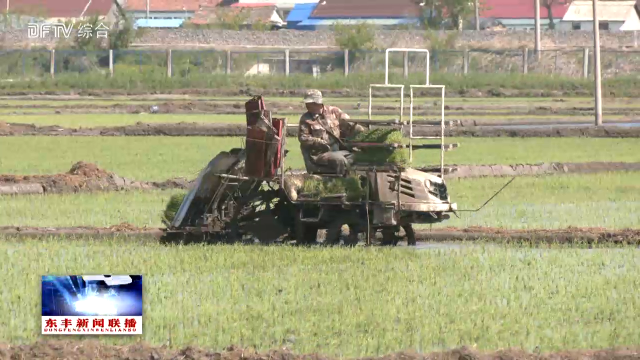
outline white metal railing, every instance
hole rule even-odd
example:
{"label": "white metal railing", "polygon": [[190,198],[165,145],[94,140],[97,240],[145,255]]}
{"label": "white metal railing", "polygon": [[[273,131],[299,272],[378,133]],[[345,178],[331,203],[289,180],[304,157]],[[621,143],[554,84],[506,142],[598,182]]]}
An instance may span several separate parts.
{"label": "white metal railing", "polygon": [[372,90],[374,87],[389,88],[400,88],[400,114],[399,121],[402,122],[404,107],[404,84],[369,84],[369,91],[368,114],[368,120],[372,120]]}
{"label": "white metal railing", "polygon": [[[444,132],[445,126],[444,113],[445,107],[444,103],[445,99],[445,85],[410,85],[410,111],[409,120],[410,134],[409,138],[410,144],[410,160],[412,163],[413,157],[413,153],[412,149],[413,143],[413,139],[423,139],[427,138],[434,139],[441,139],[441,157],[440,162],[441,178],[444,178]],[[414,88],[437,88],[441,89],[441,132],[439,137],[419,137],[421,136],[413,137],[413,122]]]}
{"label": "white metal railing", "polygon": [[385,84],[389,86],[389,52],[411,52],[426,53],[426,70],[425,68],[426,76],[425,85],[430,85],[430,54],[429,50],[425,49],[420,49],[398,48],[390,48],[385,50]]}
{"label": "white metal railing", "polygon": [[[444,154],[445,150],[444,137],[445,122],[444,117],[445,85],[431,85],[430,80],[430,51],[425,49],[395,48],[390,48],[385,51],[385,84],[370,84],[369,89],[369,96],[368,119],[372,121],[372,89],[375,87],[400,88],[400,121],[402,122],[404,107],[404,84],[389,84],[389,54],[393,52],[403,52],[426,53],[425,84],[409,85],[410,89],[409,133],[410,162],[413,162],[413,139],[440,139],[441,150],[440,163],[441,177],[444,178]],[[440,125],[441,131],[439,136],[414,136],[413,131],[414,95],[414,88],[441,89],[441,104]]]}

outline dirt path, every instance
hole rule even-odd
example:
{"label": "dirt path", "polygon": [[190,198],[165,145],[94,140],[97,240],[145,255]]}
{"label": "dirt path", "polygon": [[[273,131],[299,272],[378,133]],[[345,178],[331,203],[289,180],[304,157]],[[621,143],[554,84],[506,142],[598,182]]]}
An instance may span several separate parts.
{"label": "dirt path", "polygon": [[[0,360],[33,359],[94,360],[98,354],[100,359],[125,360],[241,360],[304,360],[308,359],[321,360],[333,360],[338,358],[324,356],[319,354],[305,355],[296,354],[284,348],[263,353],[257,353],[253,350],[231,346],[220,352],[190,346],[180,349],[171,349],[165,346],[153,346],[143,343],[121,346],[103,344],[95,340],[42,340],[33,344],[21,345],[0,344]],[[377,357],[360,358],[363,360],[400,360],[455,359],[492,360],[505,359],[548,360],[555,359],[574,360],[637,359],[640,355],[640,350],[631,348],[624,348],[605,350],[580,350],[549,353],[535,354],[516,349],[502,350],[490,353],[481,353],[471,348],[463,347],[449,351],[424,354],[420,354],[413,352],[399,352]]]}
{"label": "dirt path", "polygon": [[[0,109],[12,109],[15,113],[34,114],[136,114],[151,112],[151,107],[156,106],[155,112],[161,114],[230,114],[245,115],[244,102],[221,102],[205,100],[195,100],[191,101],[167,101],[150,104],[123,103],[109,104],[82,103],[66,104],[62,101],[59,105],[44,104],[30,104],[14,105],[0,104]],[[446,105],[447,118],[454,116],[521,116],[525,115],[538,116],[556,116],[560,118],[568,116],[593,116],[594,107],[575,107],[537,106],[533,108],[525,104],[521,105],[489,104],[469,104],[453,106]],[[269,108],[273,114],[300,114],[303,110],[302,103],[273,101],[268,103]],[[640,109],[636,107],[617,107],[603,109],[603,115],[635,116],[640,113]],[[380,105],[372,104],[372,112],[377,115],[383,115],[398,116],[401,107],[397,105]],[[366,116],[367,112],[367,103],[354,101],[353,104],[339,103],[340,107],[354,116],[359,113]],[[414,115],[427,115],[436,116],[440,110],[439,104],[426,104],[430,110],[425,110],[425,105],[421,103],[414,108]],[[409,114],[410,106],[403,106],[404,113]],[[35,109],[43,111],[36,112],[28,111]]]}
{"label": "dirt path", "polygon": [[[240,96],[251,96],[255,94],[261,94],[266,97],[287,97],[302,98],[307,89],[291,89],[287,90],[274,88],[267,89],[247,88],[232,88],[184,89],[164,90],[160,93],[146,90],[123,90],[119,89],[68,91],[28,91],[0,90],[0,95],[6,97],[20,97],[28,99],[32,98],[69,100],[81,97],[105,98],[117,96],[132,96],[144,99],[151,98],[165,98],[172,95],[193,96],[229,97]],[[559,91],[553,90],[525,89],[526,90],[490,88],[491,89],[476,89],[450,90],[446,91],[446,98],[489,98],[493,97],[508,98],[521,98],[525,97],[546,98],[591,97],[591,92],[583,89]],[[336,90],[320,89],[325,97],[357,97],[368,98],[369,94],[368,89],[359,90],[343,89]],[[373,89],[372,96],[376,98],[398,98],[398,89]],[[434,96],[434,91],[417,90],[413,92],[416,97]],[[622,94],[617,94],[626,97],[636,97],[637,91],[631,89]],[[604,96],[616,97],[616,94],[602,92]]]}
{"label": "dirt path", "polygon": [[[55,194],[106,191],[181,189],[186,189],[191,185],[191,180],[183,179],[170,179],[160,182],[142,182],[125,178],[100,168],[93,164],[80,161],[72,166],[68,172],[60,174],[44,175],[0,175],[0,195]],[[505,165],[450,165],[446,168],[445,179],[508,176],[552,175],[557,174],[583,174],[620,171],[640,171],[640,163],[629,163],[592,162],[588,163],[552,163]],[[422,169],[426,171],[440,171],[435,169]]]}
{"label": "dirt path", "polygon": [[[529,242],[539,244],[554,244],[558,243],[575,244],[595,244],[599,243],[610,244],[640,244],[640,229],[610,230],[599,228],[582,228],[519,230],[512,230],[479,227],[475,228],[451,228],[437,229],[432,231],[426,230],[416,230],[416,235],[418,242],[480,241],[484,240],[500,242]],[[57,228],[33,227],[0,227],[0,235],[17,238],[36,238],[46,236],[67,236],[79,239],[85,238],[100,239],[108,239],[117,236],[134,238],[159,239],[163,232],[161,228],[138,228],[129,224],[120,224],[105,228],[81,227]]]}
{"label": "dirt path", "polygon": [[[246,136],[246,127],[243,123],[235,124],[213,123],[139,123],[134,125],[85,128],[66,128],[58,126],[38,126],[30,124],[0,122],[0,136]],[[597,128],[592,126],[586,126],[548,125],[530,128],[512,126],[502,122],[503,126],[456,126],[445,130],[445,136],[450,137],[587,137],[610,138],[640,138],[640,126],[618,126],[610,125]],[[439,131],[438,127],[423,128],[414,128],[414,136],[439,136]],[[287,131],[288,136],[297,136],[297,128],[291,126]],[[408,129],[404,131],[408,134]]]}

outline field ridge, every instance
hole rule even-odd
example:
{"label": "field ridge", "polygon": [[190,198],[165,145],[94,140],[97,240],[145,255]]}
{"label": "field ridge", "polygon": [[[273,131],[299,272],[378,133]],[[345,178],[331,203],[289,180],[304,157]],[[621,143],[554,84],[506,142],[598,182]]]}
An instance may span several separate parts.
{"label": "field ridge", "polygon": [[[153,346],[142,342],[126,346],[108,345],[94,340],[72,341],[37,341],[33,344],[21,345],[0,344],[0,360],[27,359],[55,359],[78,360],[94,360],[99,353],[101,359],[152,360],[293,360],[332,360],[338,358],[319,354],[296,354],[284,347],[261,353],[249,348],[245,349],[232,345],[221,351],[209,350],[193,346],[189,346],[178,349],[172,349],[165,346]],[[533,360],[560,359],[568,360],[613,359],[632,359],[640,357],[640,350],[633,348],[620,348],[601,350],[568,350],[559,352],[547,353],[530,352],[519,349],[506,349],[493,352],[481,352],[471,347],[463,347],[441,352],[419,353],[415,351],[401,351],[381,356],[375,356],[360,358],[360,360],[420,360],[435,359],[460,360],[529,359]]]}

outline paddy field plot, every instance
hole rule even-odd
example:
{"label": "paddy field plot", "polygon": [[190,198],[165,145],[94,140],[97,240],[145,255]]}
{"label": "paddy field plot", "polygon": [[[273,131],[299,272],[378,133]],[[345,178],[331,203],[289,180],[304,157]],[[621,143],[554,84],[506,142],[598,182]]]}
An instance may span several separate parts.
{"label": "paddy field plot", "polygon": [[[434,229],[445,227],[465,228],[475,226],[497,227],[507,229],[560,229],[570,227],[599,227],[611,229],[640,228],[640,218],[632,214],[640,214],[640,172],[618,172],[610,173],[583,175],[558,175],[538,177],[519,177],[485,208],[476,213],[460,212],[460,220],[454,216],[449,220],[433,226]],[[60,227],[83,226],[106,227],[124,222],[140,227],[162,227],[161,215],[171,195],[181,190],[108,192],[85,194],[66,194],[3,196],[0,211],[0,226],[31,226]],[[475,209],[481,205],[507,182],[509,178],[484,178],[480,179],[452,179],[447,182],[452,201],[456,202],[460,209]],[[424,229],[429,226],[417,226]]]}
{"label": "paddy field plot", "polygon": [[[175,177],[195,178],[199,172],[219,152],[243,146],[243,138],[237,137],[53,137],[5,137],[0,143],[0,153],[9,155],[0,157],[0,174],[51,174],[65,172],[77,161],[91,162],[106,170],[114,172],[121,176],[138,180],[155,180],[160,181]],[[587,162],[598,161],[621,162],[640,162],[640,142],[636,139],[594,138],[450,138],[446,142],[459,143],[461,147],[445,154],[445,163],[450,164],[506,164],[552,162]],[[297,139],[289,137],[287,147],[290,151],[286,159],[286,166],[296,169],[302,169],[303,165]],[[439,151],[419,150],[414,153],[416,166],[439,164]]]}
{"label": "paddy field plot", "polygon": [[[380,355],[401,349],[425,352],[468,345],[482,351],[516,347],[532,352],[537,347],[544,352],[571,349],[591,349],[633,345],[640,336],[640,301],[633,289],[640,287],[640,251],[630,248],[589,249],[552,247],[535,249],[516,246],[500,247],[489,245],[470,246],[455,250],[415,251],[396,249],[306,249],[282,247],[214,246],[188,246],[176,247],[122,240],[87,241],[57,237],[38,240],[15,241],[0,237],[0,281],[14,285],[0,294],[0,340],[11,343],[30,343],[37,339],[40,298],[38,288],[41,274],[112,273],[144,273],[144,342],[175,347],[196,345],[218,350],[234,344],[264,351],[284,346],[298,353],[318,353],[339,357]],[[139,338],[107,337],[102,342],[121,344],[136,342]]]}

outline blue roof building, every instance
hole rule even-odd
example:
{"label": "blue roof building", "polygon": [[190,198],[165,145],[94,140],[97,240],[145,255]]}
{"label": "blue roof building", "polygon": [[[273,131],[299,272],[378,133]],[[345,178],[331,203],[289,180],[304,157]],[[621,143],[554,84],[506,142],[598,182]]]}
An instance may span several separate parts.
{"label": "blue roof building", "polygon": [[299,4],[296,4],[292,10],[291,10],[286,19],[287,27],[289,29],[304,30],[308,30],[303,27],[298,26],[304,21],[308,20],[311,14],[316,7],[318,3],[303,3]]}
{"label": "blue roof building", "polygon": [[145,18],[141,19],[136,19],[134,26],[136,28],[179,28],[183,23],[186,19],[148,19]]}
{"label": "blue roof building", "polygon": [[[356,25],[364,22],[378,27],[387,28],[392,28],[403,25],[419,25],[423,15],[423,9],[416,0],[321,0],[307,18],[296,24],[298,29],[313,30],[329,28],[339,23],[346,25]],[[307,14],[301,12],[302,16]]]}

